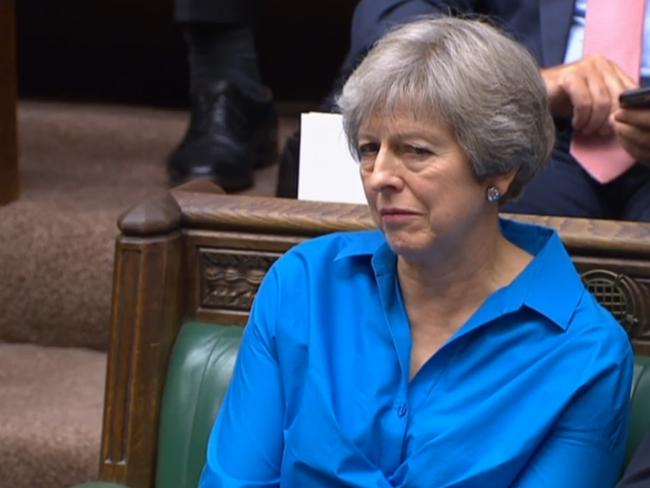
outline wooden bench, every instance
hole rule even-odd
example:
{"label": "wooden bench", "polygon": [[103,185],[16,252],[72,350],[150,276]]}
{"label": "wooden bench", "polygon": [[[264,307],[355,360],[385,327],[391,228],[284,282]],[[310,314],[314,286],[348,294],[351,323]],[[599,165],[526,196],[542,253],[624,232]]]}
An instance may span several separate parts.
{"label": "wooden bench", "polygon": [[[124,215],[119,224],[121,232],[116,244],[112,318],[101,454],[100,480],[124,483],[133,488],[153,487],[158,427],[162,389],[171,348],[182,322],[189,320],[244,325],[257,288],[269,266],[286,250],[305,239],[333,231],[370,228],[372,224],[365,206],[224,195],[209,183],[191,183],[175,190],[163,200],[142,204]],[[628,330],[637,353],[650,355],[650,224],[547,217],[515,216],[517,220],[539,223],[557,229],[572,255],[587,284],[614,313]]]}

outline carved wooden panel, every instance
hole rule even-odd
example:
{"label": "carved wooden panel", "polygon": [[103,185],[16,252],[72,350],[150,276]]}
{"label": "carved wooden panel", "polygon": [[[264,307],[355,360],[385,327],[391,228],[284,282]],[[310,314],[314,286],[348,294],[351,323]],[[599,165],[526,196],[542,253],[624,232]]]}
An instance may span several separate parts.
{"label": "carved wooden panel", "polygon": [[606,269],[593,269],[583,273],[582,277],[586,286],[596,297],[616,318],[626,329],[632,339],[640,339],[650,334],[650,324],[649,295],[650,291],[645,284],[623,273],[619,273]]}
{"label": "carved wooden panel", "polygon": [[205,308],[232,309],[245,312],[249,311],[257,291],[267,271],[280,254],[276,253],[236,250],[228,250],[209,248],[202,248],[199,252],[200,294],[200,307]]}

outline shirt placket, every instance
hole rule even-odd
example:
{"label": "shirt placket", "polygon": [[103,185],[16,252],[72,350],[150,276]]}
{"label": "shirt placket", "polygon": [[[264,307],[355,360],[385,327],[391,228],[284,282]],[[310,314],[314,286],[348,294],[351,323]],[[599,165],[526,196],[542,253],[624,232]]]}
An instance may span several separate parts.
{"label": "shirt placket", "polygon": [[392,340],[394,351],[397,356],[400,367],[400,380],[394,391],[391,404],[386,406],[386,411],[382,423],[382,455],[381,464],[387,474],[397,469],[402,461],[402,453],[408,427],[409,419],[408,392],[408,382],[410,359],[410,347],[411,341],[408,320],[397,298],[398,293],[396,283],[395,273],[377,274],[377,281],[379,288],[379,293],[385,318],[385,325],[389,329]]}

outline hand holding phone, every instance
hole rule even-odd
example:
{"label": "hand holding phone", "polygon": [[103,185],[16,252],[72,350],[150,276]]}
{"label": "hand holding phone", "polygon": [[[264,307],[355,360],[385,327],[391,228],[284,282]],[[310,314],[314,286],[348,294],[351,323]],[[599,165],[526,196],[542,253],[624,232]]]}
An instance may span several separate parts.
{"label": "hand holding phone", "polygon": [[612,124],[618,140],[627,153],[631,155],[635,161],[641,162],[650,168],[650,87],[649,87],[622,92],[619,98],[620,106],[623,110],[618,110],[612,114]]}
{"label": "hand holding phone", "polygon": [[646,109],[650,108],[650,87],[646,87],[630,90],[622,92],[619,97],[619,103],[622,108],[629,109]]}

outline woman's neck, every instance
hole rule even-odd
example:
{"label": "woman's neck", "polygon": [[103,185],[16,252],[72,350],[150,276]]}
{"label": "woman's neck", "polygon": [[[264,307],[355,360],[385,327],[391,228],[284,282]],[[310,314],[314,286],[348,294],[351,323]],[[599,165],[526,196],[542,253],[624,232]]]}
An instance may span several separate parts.
{"label": "woman's neck", "polygon": [[478,306],[494,291],[508,284],[519,274],[532,258],[529,254],[517,247],[502,236],[497,220],[492,228],[484,229],[475,236],[470,236],[462,245],[448,246],[436,249],[424,259],[412,260],[406,257],[398,256],[398,274],[402,291],[407,303],[416,306],[424,301],[438,303],[442,308],[459,309],[474,305]]}
{"label": "woman's neck", "polygon": [[409,320],[412,342],[409,377],[413,378],[422,367],[462,325],[466,323],[491,293],[511,283],[533,258],[503,237],[496,216],[492,225],[488,224],[483,228],[474,228],[460,241],[456,239],[446,245],[442,243],[421,259],[410,260],[405,256],[399,256],[397,268],[404,303]]}

